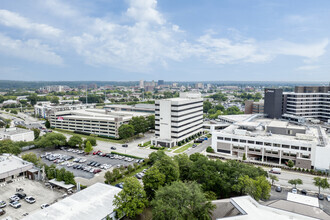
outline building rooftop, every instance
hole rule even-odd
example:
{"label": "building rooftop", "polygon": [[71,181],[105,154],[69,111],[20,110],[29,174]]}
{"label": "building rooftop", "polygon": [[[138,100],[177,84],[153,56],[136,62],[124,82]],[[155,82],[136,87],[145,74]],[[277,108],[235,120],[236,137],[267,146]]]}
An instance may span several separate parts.
{"label": "building rooftop", "polygon": [[9,173],[13,171],[17,171],[17,172],[24,169],[25,170],[20,172],[23,172],[32,168],[33,166],[33,164],[29,162],[25,161],[18,157],[10,154],[3,154],[1,155],[0,156],[0,180],[2,176],[3,175],[7,175],[8,173],[8,176],[12,174]]}
{"label": "building rooftop", "polygon": [[74,220],[78,219],[80,220],[101,219],[105,218],[109,214],[113,213],[115,208],[113,204],[114,196],[118,194],[121,190],[120,188],[105,184],[101,183],[95,183],[95,184],[64,199],[47,207],[46,209],[38,210],[29,214],[28,216],[23,219],[28,220],[45,220],[43,219],[52,220],[62,219],[69,220]]}
{"label": "building rooftop", "polygon": [[113,121],[117,118],[122,118],[125,120],[129,120],[133,117],[140,116],[147,116],[151,114],[147,113],[126,111],[114,111],[102,109],[80,109],[78,110],[73,110],[57,112],[55,116],[60,116],[64,118],[77,119],[81,119],[92,120],[90,119],[103,120]]}
{"label": "building rooftop", "polygon": [[3,134],[10,135],[21,134],[26,133],[33,132],[33,131],[21,128],[13,127],[14,128],[10,128],[0,129],[0,133]]}
{"label": "building rooftop", "polygon": [[296,213],[267,206],[262,205],[255,201],[252,197],[248,196],[243,196],[239,197],[235,197],[230,199],[230,203],[240,212],[240,215],[237,215],[237,212],[232,213],[235,215],[217,216],[213,219],[221,219],[225,217],[228,219],[246,220],[267,219],[293,220],[298,219],[302,220],[303,219],[310,220],[315,219],[319,219],[317,218],[311,217]]}

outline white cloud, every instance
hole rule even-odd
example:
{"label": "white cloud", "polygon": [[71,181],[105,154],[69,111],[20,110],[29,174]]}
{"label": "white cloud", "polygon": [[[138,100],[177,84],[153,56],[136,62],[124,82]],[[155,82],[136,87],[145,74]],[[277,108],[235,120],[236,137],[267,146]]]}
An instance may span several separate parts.
{"label": "white cloud", "polygon": [[63,61],[61,57],[56,54],[57,53],[52,52],[49,46],[42,44],[37,40],[29,40],[25,41],[12,39],[0,33],[0,53],[19,58],[40,63],[50,64],[55,65],[62,65]]}
{"label": "white cloud", "polygon": [[156,0],[130,0],[130,6],[127,10],[126,15],[134,19],[135,21],[140,22],[155,23],[161,25],[165,23],[166,22],[162,15],[156,10],[157,2]]}
{"label": "white cloud", "polygon": [[304,65],[306,66],[301,66],[295,69],[298,71],[307,71],[316,70],[320,68],[320,66],[314,65]]}
{"label": "white cloud", "polygon": [[34,23],[30,21],[27,18],[23,17],[16,13],[6,10],[4,10],[0,9],[0,23],[6,26],[20,29],[24,30],[29,31],[32,33],[42,35],[53,36],[57,37],[61,34],[61,30],[45,24]]}

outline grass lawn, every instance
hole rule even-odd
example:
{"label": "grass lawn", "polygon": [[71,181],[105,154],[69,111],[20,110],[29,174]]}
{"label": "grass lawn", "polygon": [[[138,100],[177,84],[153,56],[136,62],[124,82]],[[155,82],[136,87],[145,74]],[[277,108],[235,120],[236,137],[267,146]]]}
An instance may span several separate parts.
{"label": "grass lawn", "polygon": [[192,147],[193,143],[189,143],[180,148],[174,151],[173,153],[181,153],[185,151],[189,148]]}
{"label": "grass lawn", "polygon": [[56,129],[52,129],[61,133],[65,133],[71,135],[76,135],[82,137],[82,138],[95,137],[96,140],[109,142],[122,144],[125,143],[126,140],[118,140],[105,138],[92,136],[88,135],[81,134],[75,133],[71,131],[55,128]]}
{"label": "grass lawn", "polygon": [[143,166],[129,174],[119,179],[115,182],[111,183],[111,185],[115,185],[121,182],[123,182],[123,180],[127,177],[131,177],[145,169],[149,168],[149,166],[147,165],[145,165]]}

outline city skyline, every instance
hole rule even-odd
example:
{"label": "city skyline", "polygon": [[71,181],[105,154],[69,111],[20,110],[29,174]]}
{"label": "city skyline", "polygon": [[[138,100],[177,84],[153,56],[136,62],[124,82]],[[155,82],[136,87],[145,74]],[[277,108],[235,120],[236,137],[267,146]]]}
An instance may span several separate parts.
{"label": "city skyline", "polygon": [[141,1],[79,1],[79,4],[71,4],[61,0],[28,2],[24,1],[5,1],[0,3],[0,80],[54,80],[137,81],[141,79],[150,80],[162,79],[166,81],[316,81],[329,81],[330,77],[327,70],[330,54],[328,48],[329,32],[327,28],[330,15],[327,12],[330,5],[327,1],[319,1],[317,5],[307,1],[280,2],[276,1],[196,1],[157,1],[153,0]]}

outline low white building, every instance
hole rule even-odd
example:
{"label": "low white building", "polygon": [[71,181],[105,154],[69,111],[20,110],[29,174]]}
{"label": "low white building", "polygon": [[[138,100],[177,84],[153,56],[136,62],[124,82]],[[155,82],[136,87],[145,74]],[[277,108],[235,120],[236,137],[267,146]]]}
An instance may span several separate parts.
{"label": "low white building", "polygon": [[148,113],[120,111],[115,111],[100,109],[81,109],[79,110],[64,111],[58,112],[54,112],[49,116],[49,120],[52,127],[62,129],[84,133],[93,134],[106,137],[119,138],[118,132],[118,128],[123,124],[127,123],[133,118],[131,117],[140,116],[147,117],[149,114]]}
{"label": "low white building", "polygon": [[214,151],[224,156],[228,156],[232,158],[242,158],[245,153],[247,160],[253,160],[265,163],[275,163],[279,165],[283,164],[289,160],[295,161],[295,166],[302,168],[309,169],[313,168],[323,170],[328,170],[330,165],[330,159],[328,155],[330,154],[330,147],[328,138],[323,129],[319,126],[311,127],[294,125],[285,121],[281,121],[261,118],[255,118],[252,117],[247,120],[239,121],[222,130],[212,132],[212,147]]}
{"label": "low white building", "polygon": [[24,129],[15,127],[11,128],[0,129],[0,140],[3,140],[8,139],[14,141],[23,141],[27,142],[35,140],[34,139],[34,132],[31,130]]}
{"label": "low white building", "polygon": [[4,154],[0,155],[0,184],[6,181],[22,176],[26,176],[26,172],[31,169],[32,169],[34,165],[32,163],[25,161],[18,157],[10,154]]}
{"label": "low white building", "polygon": [[114,210],[116,208],[113,204],[114,198],[121,190],[120,188],[105,184],[101,183],[95,183],[94,185],[90,186],[85,189],[65,198],[55,203],[44,209],[38,210],[29,214],[28,216],[23,219],[28,220],[56,220],[60,219],[71,220],[104,220],[108,218],[111,219],[115,219],[116,214]]}
{"label": "low white building", "polygon": [[52,104],[49,102],[43,102],[37,103],[34,107],[34,112],[36,117],[44,118],[48,118],[49,115],[55,112],[72,110],[87,109],[94,109],[96,105],[97,104],[74,104],[72,100],[62,100],[63,104],[61,105],[56,105]]}

